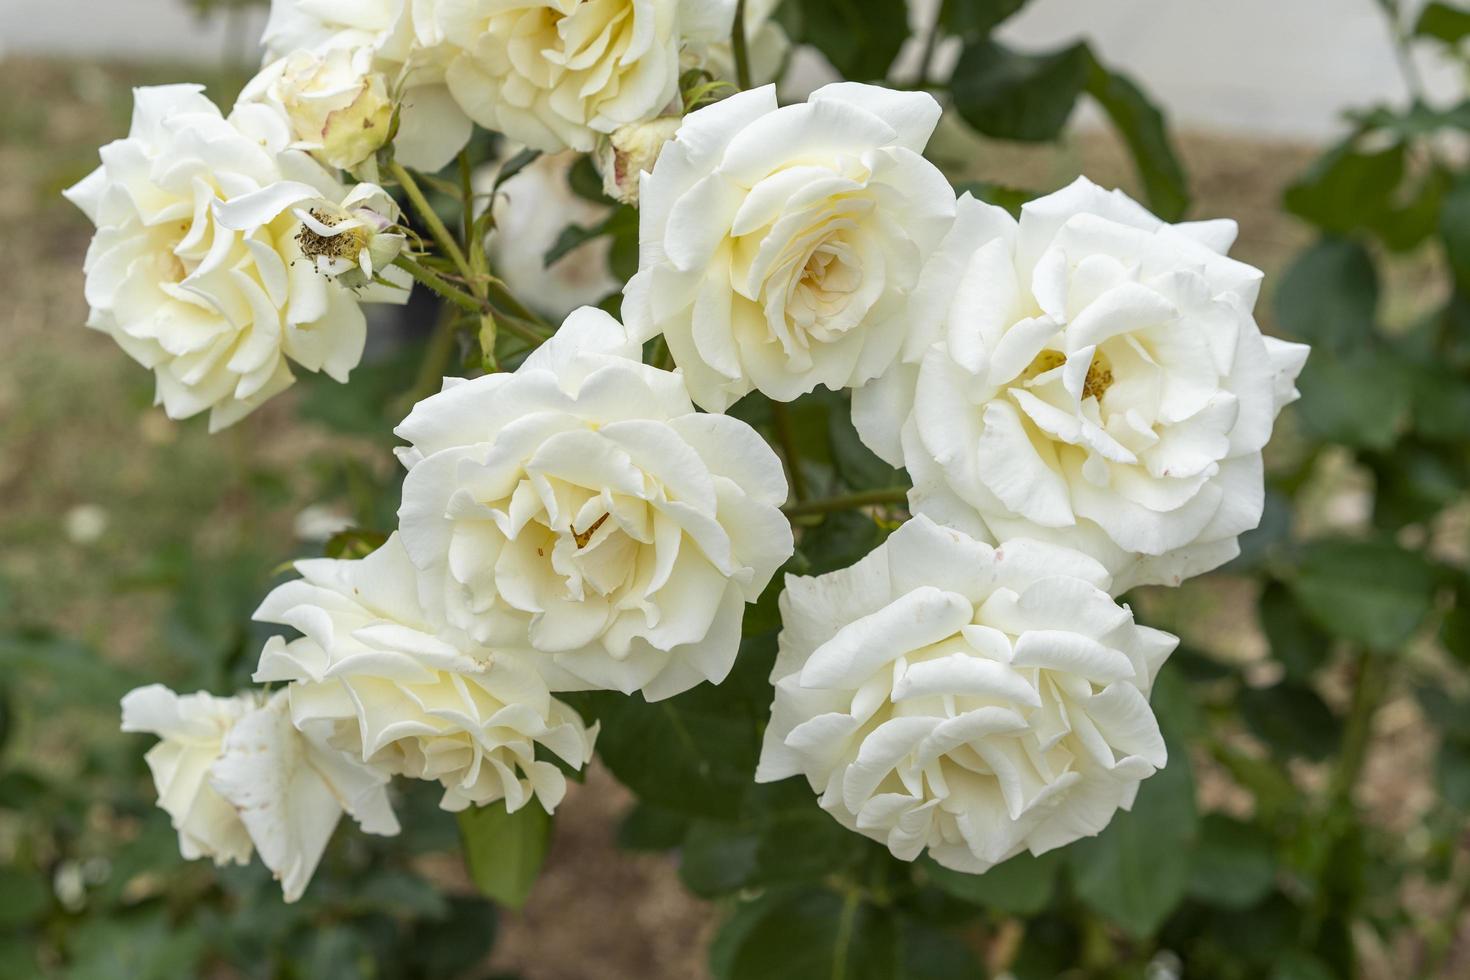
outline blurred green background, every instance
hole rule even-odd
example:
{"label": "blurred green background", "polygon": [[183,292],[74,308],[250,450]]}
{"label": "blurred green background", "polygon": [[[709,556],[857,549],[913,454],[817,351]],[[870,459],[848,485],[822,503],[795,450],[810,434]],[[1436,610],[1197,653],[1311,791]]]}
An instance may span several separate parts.
{"label": "blurred green background", "polygon": [[[1177,215],[1236,217],[1242,232],[1234,254],[1268,273],[1259,315],[1266,330],[1314,343],[1302,404],[1284,414],[1268,456],[1272,503],[1239,562],[1178,589],[1131,594],[1142,620],[1185,638],[1154,696],[1171,741],[1171,764],[1101,838],[1044,860],[1020,859],[976,880],[932,874],[933,919],[957,925],[976,963],[1020,977],[1454,977],[1470,975],[1470,576],[1470,164],[1470,103],[1442,98],[1392,109],[1364,106],[1333,147],[1189,131],[1165,137],[1145,97],[1087,54],[1018,55],[990,35],[1019,0],[950,0],[945,21],[963,49],[952,90],[956,109],[930,151],[952,177],[1001,202],[1059,187],[1081,171]],[[139,682],[223,693],[245,683],[263,637],[248,616],[288,559],[320,553],[332,525],[388,526],[397,487],[389,429],[418,360],[417,334],[396,327],[346,388],[309,379],[220,437],[151,409],[151,378],[85,322],[81,265],[91,228],[58,194],[95,166],[97,146],[126,132],[133,85],[199,79],[227,106],[249,70],[9,55],[0,74],[0,488],[0,977],[354,977],[695,978],[710,975],[704,951],[724,907],[760,896],[762,867],[726,874],[739,833],[644,806],[625,824],[631,797],[598,768],[559,811],[551,859],[525,910],[497,915],[466,878],[453,819],[435,810],[436,794],[404,787],[404,837],[388,842],[342,832],[303,902],[288,908],[261,867],[222,870],[182,862],[141,760],[149,740],[117,733],[117,698]],[[847,32],[837,0],[789,0],[786,26],[856,78],[884,70],[907,29],[858,4],[882,30]],[[1385,2],[1384,35],[1462,62],[1470,15],[1444,4],[1403,11]],[[866,478],[824,422],[815,431],[837,480],[859,488]],[[1111,108],[1112,124],[1062,128],[1081,89]]]}

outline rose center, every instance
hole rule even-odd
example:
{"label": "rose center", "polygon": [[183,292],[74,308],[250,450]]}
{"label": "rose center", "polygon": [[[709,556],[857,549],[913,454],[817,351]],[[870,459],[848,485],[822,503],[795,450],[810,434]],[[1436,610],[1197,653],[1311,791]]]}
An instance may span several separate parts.
{"label": "rose center", "polygon": [[[334,235],[322,235],[304,223],[295,237],[305,257],[314,261],[320,258],[353,264],[357,262],[366,243],[366,235],[363,229],[358,228]],[[313,209],[310,213],[312,217],[326,227],[333,227],[342,222],[338,217]]]}
{"label": "rose center", "polygon": [[[1082,398],[1094,398],[1100,401],[1115,381],[1109,358],[1100,350],[1095,352],[1084,380]],[[1065,353],[1052,349],[1047,349],[1040,352],[1017,380],[1022,383],[1030,381],[1065,364],[1067,359]]]}

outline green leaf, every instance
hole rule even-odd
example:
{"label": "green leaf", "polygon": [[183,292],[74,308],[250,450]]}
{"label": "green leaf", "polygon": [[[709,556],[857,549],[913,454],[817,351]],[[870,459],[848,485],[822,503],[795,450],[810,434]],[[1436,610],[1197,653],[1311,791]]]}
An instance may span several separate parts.
{"label": "green leaf", "polygon": [[1117,812],[1109,826],[1096,837],[1078,841],[1065,851],[1078,897],[1097,914],[1113,922],[1131,936],[1142,939],[1154,933],[1184,897],[1190,881],[1197,826],[1193,775],[1186,746],[1170,738],[1168,766],[1143,782],[1130,812]]}
{"label": "green leaf", "polygon": [[1313,224],[1325,232],[1346,235],[1362,229],[1376,227],[1395,211],[1394,193],[1403,178],[1405,163],[1405,147],[1399,143],[1379,151],[1361,152],[1356,149],[1356,140],[1350,139],[1330,150],[1285,192],[1284,202],[1286,209]]}
{"label": "green leaf", "polygon": [[733,821],[698,820],[692,826],[681,848],[680,877],[691,891],[707,898],[751,888],[810,881],[814,883],[855,864],[871,846],[866,839],[847,830],[820,807],[805,780],[790,779],[773,784],[752,787],[739,820]]}
{"label": "green leaf", "polygon": [[1413,389],[1410,375],[1390,356],[1366,347],[1350,354],[1334,357],[1326,351],[1315,351],[1297,383],[1303,398],[1296,409],[1307,430],[1324,440],[1350,446],[1379,450],[1390,449],[1409,426]]}
{"label": "green leaf", "polygon": [[446,898],[447,912],[438,919],[417,922],[405,947],[413,951],[410,957],[418,976],[428,979],[463,976],[478,963],[482,962],[494,945],[497,929],[496,908],[492,903],[474,896],[455,896]]}
{"label": "green leaf", "polygon": [[1269,980],[1336,980],[1337,974],[1329,967],[1314,955],[1294,949],[1285,953],[1278,958],[1269,976]]}
{"label": "green leaf", "polygon": [[1211,905],[1234,909],[1250,908],[1265,899],[1273,890],[1277,866],[1272,838],[1262,828],[1219,814],[1210,814],[1203,819],[1189,886],[1190,897]]}
{"label": "green leaf", "polygon": [[1348,353],[1369,342],[1373,336],[1379,298],[1378,280],[1372,259],[1361,244],[1339,238],[1325,238],[1300,254],[1285,273],[1275,295],[1274,310],[1282,326],[1294,336],[1318,347],[1313,360],[1320,356],[1322,349]]}
{"label": "green leaf", "polygon": [[1413,33],[1418,36],[1435,38],[1450,45],[1456,45],[1470,33],[1470,12],[1440,1],[1436,0],[1425,6],[1413,28]]}
{"label": "green leaf", "polygon": [[919,863],[931,881],[950,896],[981,907],[1027,918],[1044,910],[1051,900],[1063,851],[1055,850],[1038,857],[1025,853],[1015,856],[981,874],[969,874],[945,868],[926,858]]}
{"label": "green leaf", "polygon": [[412,388],[424,347],[423,342],[410,342],[384,359],[363,363],[352,371],[350,384],[340,384],[323,373],[302,373],[296,386],[303,393],[298,402],[300,416],[337,432],[370,438],[381,443],[396,440],[391,430],[398,420],[396,404],[400,396]]}
{"label": "green leaf", "polygon": [[885,78],[909,33],[906,5],[901,3],[871,3],[866,0],[801,0],[801,39],[818,49],[844,78],[855,81],[880,81]]}
{"label": "green leaf", "polygon": [[616,209],[597,225],[591,226],[570,225],[564,228],[553,245],[543,256],[543,265],[550,267],[579,247],[597,238],[608,235],[625,238],[631,236],[636,239],[638,226],[638,212],[634,208],[623,206]]}
{"label": "green leaf", "polygon": [[1446,613],[1441,626],[1440,639],[1446,650],[1463,664],[1470,665],[1470,581],[1462,578],[1458,585],[1455,595],[1455,605]]}
{"label": "green leaf", "polygon": [[0,868],[0,929],[16,929],[27,925],[40,918],[51,905],[51,891],[43,875],[27,873],[13,868]]}
{"label": "green leaf", "polygon": [[1436,571],[1422,556],[1384,540],[1323,539],[1304,546],[1295,578],[1289,583],[1298,601],[1319,625],[1335,636],[1384,652],[1393,651],[1407,641],[1432,608],[1437,581]]}
{"label": "green leaf", "polygon": [[198,975],[199,960],[204,950],[203,936],[196,930],[173,927],[161,910],[144,916],[86,920],[66,937],[72,965],[65,975],[71,980],[114,980],[123,976],[131,980],[167,980]]}
{"label": "green leaf", "polygon": [[1419,181],[1417,188],[1409,194],[1402,205],[1395,205],[1375,222],[1373,228],[1388,248],[1401,252],[1413,249],[1436,232],[1444,199],[1452,184],[1453,177],[1441,167],[1432,167]]}
{"label": "green leaf", "polygon": [[1243,717],[1252,730],[1270,746],[1278,757],[1299,756],[1318,761],[1325,759],[1337,750],[1341,735],[1341,725],[1329,707],[1313,689],[1296,681],[1286,680],[1265,689],[1247,688],[1239,694],[1237,701]]}
{"label": "green leaf", "polygon": [[896,923],[890,913],[862,902],[854,896],[845,899],[827,890],[769,891],[755,902],[739,907],[714,940],[710,956],[711,972],[720,980],[899,980],[898,945]]}
{"label": "green leaf", "polygon": [[690,819],[684,815],[638,801],[625,817],[619,826],[617,841],[620,847],[636,851],[654,851],[671,850],[679,846],[689,829]]}
{"label": "green leaf", "polygon": [[597,170],[591,154],[580,154],[567,172],[568,184],[575,195],[592,203],[612,206],[617,204],[604,193],[602,177]]}
{"label": "green leaf", "polygon": [[906,917],[901,924],[900,935],[901,957],[900,976],[905,980],[963,980],[985,976],[969,946],[959,938],[926,922]]}
{"label": "green leaf", "polygon": [[1183,218],[1189,203],[1187,179],[1178,157],[1169,140],[1165,119],[1161,111],[1128,76],[1108,70],[1089,52],[1086,91],[1098,102],[1121,134],[1133,158],[1152,210],[1165,221],[1174,222]]}
{"label": "green leaf", "polygon": [[1289,545],[1295,516],[1290,498],[1286,494],[1267,486],[1262,517],[1257,527],[1242,534],[1239,539],[1240,554],[1221,570],[1235,574],[1257,572],[1268,564],[1273,555]]}
{"label": "green leaf", "polygon": [[968,181],[956,185],[955,189],[957,194],[969,193],[978,200],[1003,208],[1013,216],[1019,218],[1022,206],[1039,195],[1028,190],[986,181]]}
{"label": "green leaf", "polygon": [[1451,189],[1443,201],[1439,218],[1439,230],[1456,282],[1462,290],[1470,288],[1470,177],[1462,177]]}
{"label": "green leaf", "polygon": [[1470,742],[1446,737],[1439,748],[1436,764],[1436,775],[1440,792],[1445,802],[1457,810],[1470,811]]}
{"label": "green leaf", "polygon": [[304,975],[314,977],[331,977],[335,980],[367,980],[376,975],[373,952],[363,935],[344,925],[326,925],[312,933],[307,955],[301,966]]}
{"label": "green leaf", "polygon": [[468,870],[478,889],[488,897],[511,908],[521,908],[528,898],[546,857],[550,839],[551,817],[534,798],[514,813],[508,813],[504,801],[462,811],[458,817]]}
{"label": "green leaf", "polygon": [[1376,526],[1394,531],[1408,524],[1429,522],[1442,510],[1462,499],[1467,480],[1467,472],[1461,459],[1407,438],[1389,453],[1372,455],[1367,459],[1375,479],[1373,518]]}
{"label": "green leaf", "polygon": [[358,559],[365,558],[386,543],[388,535],[380,531],[360,528],[350,528],[333,534],[324,545],[323,552],[326,557],[337,559]]}
{"label": "green leaf", "polygon": [[508,180],[536,161],[541,155],[541,151],[528,148],[524,148],[503,165],[498,171],[492,186],[491,201],[498,194],[502,185]]}
{"label": "green leaf", "polygon": [[990,33],[997,26],[1021,9],[1028,0],[947,0],[941,6],[940,23],[948,33],[970,40],[981,38]]}
{"label": "green leaf", "polygon": [[[739,811],[741,800],[751,784],[759,748],[756,714],[731,701],[725,687],[706,686],[651,705],[638,696],[599,692],[570,699],[580,708],[584,706],[603,723],[597,753],[615,776],[644,802],[683,814],[726,818]],[[765,704],[760,709],[769,712],[770,686],[766,684]]]}
{"label": "green leaf", "polygon": [[877,547],[885,537],[882,530],[872,518],[858,511],[840,511],[829,514],[817,527],[804,529],[799,544],[800,551],[809,564],[809,574],[818,575],[852,565]]}
{"label": "green leaf", "polygon": [[1331,637],[1313,623],[1295,600],[1290,590],[1282,582],[1270,581],[1264,590],[1258,603],[1258,614],[1273,657],[1284,666],[1287,677],[1305,681],[1325,664],[1331,653]]}
{"label": "green leaf", "polygon": [[1067,121],[1088,79],[1091,56],[1085,44],[1077,44],[1061,50],[1039,55],[1020,54],[988,38],[967,44],[956,67],[951,86],[955,105],[961,116],[980,133],[997,138],[1040,143],[1056,138]]}
{"label": "green leaf", "polygon": [[830,450],[837,473],[847,487],[853,490],[877,489],[906,486],[910,483],[905,472],[889,465],[873,453],[860,439],[852,422],[850,410],[844,404],[843,409],[827,413]]}
{"label": "green leaf", "polygon": [[1470,384],[1455,372],[1439,364],[1417,366],[1414,372],[1412,389],[1413,431],[1426,441],[1460,446],[1470,441]]}

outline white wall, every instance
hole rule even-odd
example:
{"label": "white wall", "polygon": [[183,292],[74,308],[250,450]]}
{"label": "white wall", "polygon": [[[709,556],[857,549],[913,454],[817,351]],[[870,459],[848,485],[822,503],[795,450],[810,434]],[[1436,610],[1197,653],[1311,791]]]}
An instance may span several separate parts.
{"label": "white wall", "polygon": [[[1177,125],[1251,132],[1295,138],[1321,138],[1341,131],[1341,111],[1380,101],[1404,102],[1408,96],[1383,15],[1374,0],[1037,0],[1001,30],[1004,38],[1027,50],[1047,49],[1077,38],[1089,38],[1107,65],[1125,68],[1162,102]],[[1456,68],[1426,44],[1416,58],[1432,95],[1453,99],[1463,88]]]}
{"label": "white wall", "polygon": [[[1107,63],[1125,68],[1164,104],[1176,126],[1227,130],[1303,139],[1322,139],[1340,131],[1340,111],[1380,100],[1402,101],[1406,92],[1375,0],[1036,0],[1001,32],[1004,39],[1025,50],[1050,49],[1077,38],[1089,38]],[[209,62],[248,53],[264,22],[257,12],[250,15],[242,38],[230,45],[223,17],[202,26],[175,0],[0,0],[0,51],[171,58]],[[1425,52],[1421,59],[1432,91],[1443,94],[1459,91],[1455,69]],[[916,0],[931,11],[936,0]]]}
{"label": "white wall", "polygon": [[217,63],[224,58],[256,60],[258,40],[264,26],[264,12],[253,9],[240,15],[238,34],[229,17],[217,15],[201,22],[180,0],[0,0],[0,57],[7,53],[27,53],[130,58],[162,58],[187,62]]}

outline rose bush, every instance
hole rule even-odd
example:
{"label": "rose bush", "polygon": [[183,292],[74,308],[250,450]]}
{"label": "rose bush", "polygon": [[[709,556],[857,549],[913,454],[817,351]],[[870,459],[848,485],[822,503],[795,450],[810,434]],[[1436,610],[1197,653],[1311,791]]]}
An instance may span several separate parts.
{"label": "rose bush", "polygon": [[[1184,222],[1188,186],[1154,105],[1083,43],[1040,55],[1011,51],[991,30],[1016,5],[941,4],[913,43],[902,5],[772,4],[657,0],[284,0],[274,5],[266,62],[228,120],[191,92],[166,111],[145,91],[137,134],[72,195],[104,224],[88,271],[96,321],[137,345],[226,422],[272,390],[257,371],[319,366],[342,377],[363,352],[361,321],[326,317],[334,304],[419,294],[403,323],[378,323],[368,366],[347,385],[303,385],[300,411],[340,433],[287,478],[248,477],[306,510],[323,552],[270,592],[249,628],[242,608],[226,653],[200,653],[188,686],[233,691],[249,671],[270,692],[127,717],[164,735],[155,782],[187,855],[241,861],[257,850],[291,896],[301,894],[344,807],[384,831],[391,797],[413,841],[342,844],[297,920],[324,962],[354,918],[373,935],[342,960],[408,975],[457,975],[427,958],[452,931],[404,926],[462,903],[416,877],[453,846],[433,820],[454,811],[471,880],[500,904],[526,900],[557,814],[595,760],[637,798],[618,836],[628,846],[673,852],[684,884],[728,913],[709,958],[719,980],[980,975],[971,947],[1016,976],[1170,971],[1177,951],[1191,976],[1252,976],[1303,962],[1354,976],[1351,942],[1372,921],[1353,878],[1374,841],[1350,812],[1390,651],[1442,645],[1455,651],[1461,572],[1441,519],[1457,485],[1459,298],[1413,322],[1373,303],[1372,256],[1350,239],[1378,226],[1337,200],[1400,164],[1406,185],[1373,206],[1385,240],[1402,241],[1458,192],[1408,129],[1445,124],[1426,104],[1408,120],[1375,115],[1292,199],[1332,234],[1278,285],[1279,317],[1319,349],[1269,338],[1254,320],[1262,273],[1231,257],[1233,222]],[[1083,90],[1118,125],[1149,207],[1083,180],[1048,195],[967,178],[1047,179],[1053,170],[1011,171],[966,129],[1019,141],[1052,137]],[[1313,541],[1349,507],[1316,505],[1323,472],[1357,464],[1382,536]],[[168,623],[174,652],[191,664],[231,602]],[[798,63],[885,85],[838,82],[803,98],[783,70],[788,30]],[[189,360],[180,308],[240,346],[223,359]],[[190,880],[232,911],[252,908],[245,871]],[[1230,657],[1210,657],[1200,621],[1221,608],[1232,617]],[[1268,462],[1263,452],[1300,376],[1309,400]],[[1439,758],[1452,794],[1464,748],[1448,728]],[[250,590],[188,565],[180,589]],[[1316,509],[1294,526],[1285,498],[1301,490]],[[1458,694],[1445,684],[1424,710],[1452,713]],[[254,586],[284,551],[263,541]],[[1192,771],[1208,764],[1211,792],[1197,794]],[[389,955],[395,922],[413,952]]]}

